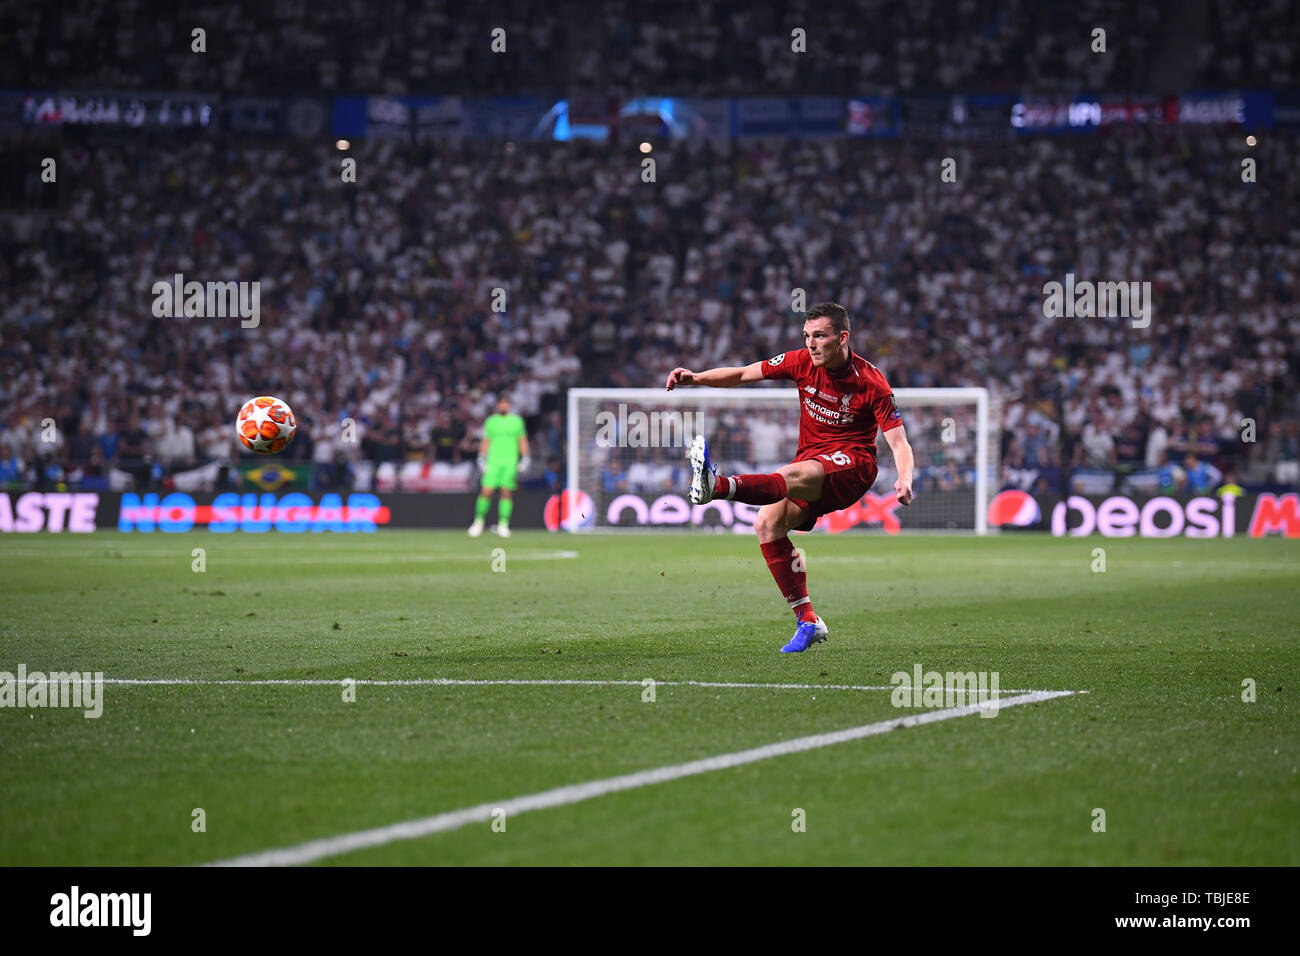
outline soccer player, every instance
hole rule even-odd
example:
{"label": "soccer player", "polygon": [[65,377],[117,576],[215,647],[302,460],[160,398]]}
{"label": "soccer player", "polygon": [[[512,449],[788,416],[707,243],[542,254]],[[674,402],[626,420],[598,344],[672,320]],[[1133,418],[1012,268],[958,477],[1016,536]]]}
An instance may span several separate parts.
{"label": "soccer player", "polygon": [[497,400],[496,413],[486,419],[478,451],[477,463],[482,475],[481,490],[475,505],[475,518],[467,533],[472,537],[479,537],[484,529],[484,520],[490,508],[493,492],[500,490],[499,520],[494,529],[501,537],[510,537],[509,522],[513,508],[512,494],[517,485],[516,474],[529,468],[529,447],[523,418],[510,412],[510,399],[503,395]]}
{"label": "soccer player", "polygon": [[859,502],[877,478],[875,440],[878,429],[885,434],[899,474],[894,486],[900,504],[911,504],[914,459],[892,391],[883,373],[849,348],[850,322],[845,307],[826,301],[807,311],[803,331],[805,346],[744,367],[721,367],[697,373],[679,366],[668,375],[666,390],[693,385],[725,388],[766,379],[792,379],[799,391],[801,410],[798,448],[793,461],[772,474],[719,476],[711,464],[707,439],[696,435],[689,450],[693,476],[689,496],[692,503],[702,504],[719,497],[761,506],[754,525],[765,561],[797,620],[797,628],[783,653],[801,652],[827,637],[828,628],[814,611],[807,591],[805,567],[788,536],[791,530],[809,531],[819,517]]}

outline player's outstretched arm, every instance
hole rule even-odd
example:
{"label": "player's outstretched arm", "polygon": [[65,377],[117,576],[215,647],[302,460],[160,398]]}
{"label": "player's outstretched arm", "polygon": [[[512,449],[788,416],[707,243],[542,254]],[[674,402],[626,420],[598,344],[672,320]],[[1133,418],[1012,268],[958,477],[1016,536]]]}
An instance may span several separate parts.
{"label": "player's outstretched arm", "polygon": [[699,386],[729,388],[740,384],[761,381],[763,377],[762,370],[762,361],[743,367],[723,367],[697,372],[681,367],[676,368],[669,374],[666,385],[666,390],[671,391],[676,387]]}
{"label": "player's outstretched arm", "polygon": [[913,497],[912,485],[914,468],[914,455],[906,436],[904,427],[900,425],[883,433],[890,447],[898,473],[898,477],[894,486],[898,500],[903,505],[909,505]]}

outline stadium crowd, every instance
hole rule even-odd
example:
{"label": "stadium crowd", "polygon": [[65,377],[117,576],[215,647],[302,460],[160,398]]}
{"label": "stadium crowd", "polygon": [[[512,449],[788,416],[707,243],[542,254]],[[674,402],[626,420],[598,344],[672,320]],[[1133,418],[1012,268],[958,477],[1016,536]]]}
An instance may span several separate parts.
{"label": "stadium crowd", "polygon": [[[1300,196],[1300,155],[1290,140],[1268,140],[1252,151],[1267,174],[1247,185],[1237,172],[1246,148],[1236,135],[1167,133],[1050,138],[944,147],[957,160],[958,182],[941,183],[936,145],[914,141],[744,141],[728,154],[695,142],[657,151],[658,183],[641,182],[639,160],[598,146],[547,143],[419,145],[372,139],[353,150],[359,182],[341,182],[338,153],[313,146],[194,139],[164,147],[136,140],[65,149],[57,211],[14,216],[0,260],[0,483],[101,482],[114,469],[144,488],[202,463],[238,459],[232,417],[247,396],[276,393],[295,407],[301,425],[286,460],[314,464],[319,484],[344,481],[350,461],[473,461],[476,430],[499,391],[511,394],[531,429],[537,478],[558,483],[564,443],[563,394],[569,386],[656,386],[668,368],[747,363],[801,344],[791,290],[844,302],[856,322],[852,342],[900,387],[988,385],[1003,408],[1004,482],[1059,491],[1071,475],[1161,469],[1170,489],[1208,480],[1200,462],[1256,481],[1296,483],[1300,246],[1292,213]],[[1154,293],[1149,329],[1125,318],[1048,318],[1042,287],[1069,274],[1096,281],[1151,281]],[[201,281],[259,281],[260,324],[245,329],[238,318],[154,317],[152,285],[178,274]]]}
{"label": "stadium crowd", "polygon": [[[614,95],[885,94],[965,91],[988,92],[1284,87],[1300,85],[1296,38],[1300,33],[1300,8],[1291,0],[1264,0],[1246,5],[1227,0],[1149,0],[1141,5],[1112,0],[1043,4],[1028,0],[912,0],[844,0],[838,3],[700,0],[649,3],[510,0],[456,6],[403,0],[374,4],[359,0],[314,5],[306,0],[214,0],[184,14],[160,0],[76,0],[44,5],[18,0],[0,0],[0,89],[169,89],[251,94],[566,94],[577,89]],[[1094,29],[1107,30],[1106,54],[1092,51]],[[505,51],[489,52],[495,29],[504,29]],[[193,51],[193,29],[205,29],[204,53]],[[795,29],[803,29],[807,53],[794,53]]]}

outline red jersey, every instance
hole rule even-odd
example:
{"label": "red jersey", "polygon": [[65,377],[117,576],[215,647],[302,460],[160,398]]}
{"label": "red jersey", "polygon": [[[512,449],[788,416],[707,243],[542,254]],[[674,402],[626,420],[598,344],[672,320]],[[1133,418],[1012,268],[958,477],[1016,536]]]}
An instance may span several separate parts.
{"label": "red jersey", "polygon": [[800,392],[801,410],[798,451],[793,461],[804,460],[815,455],[841,450],[857,449],[874,463],[876,459],[875,439],[878,429],[883,432],[902,425],[901,416],[886,378],[876,367],[850,350],[848,363],[833,373],[824,367],[814,366],[806,347],[777,355],[761,364],[764,378],[793,380]]}

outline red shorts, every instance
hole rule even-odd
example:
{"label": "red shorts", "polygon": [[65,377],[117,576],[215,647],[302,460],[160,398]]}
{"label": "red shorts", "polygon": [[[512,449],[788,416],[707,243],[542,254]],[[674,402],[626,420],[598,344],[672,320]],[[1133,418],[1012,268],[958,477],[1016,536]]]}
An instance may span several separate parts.
{"label": "red shorts", "polygon": [[845,450],[818,454],[811,453],[797,457],[791,464],[807,460],[817,460],[824,468],[823,490],[820,498],[811,502],[792,496],[786,497],[807,512],[806,520],[793,529],[801,531],[811,531],[820,516],[851,506],[858,502],[872,487],[877,477],[877,464],[875,458],[864,453],[860,449],[850,448]]}

